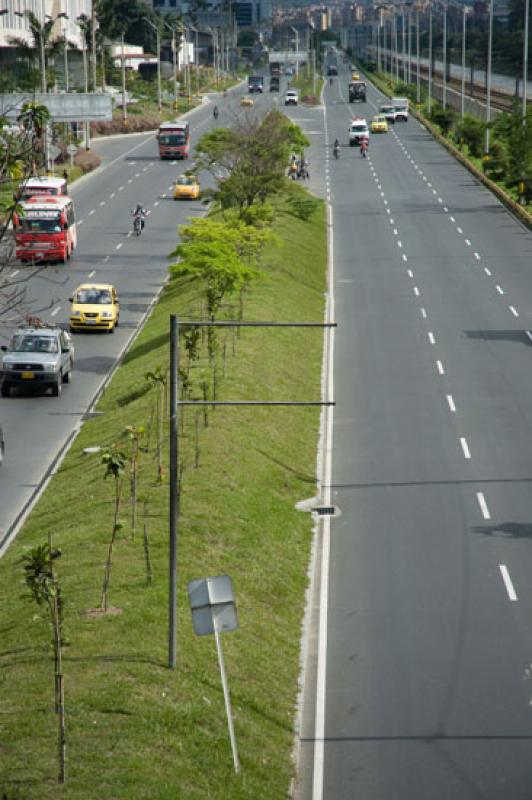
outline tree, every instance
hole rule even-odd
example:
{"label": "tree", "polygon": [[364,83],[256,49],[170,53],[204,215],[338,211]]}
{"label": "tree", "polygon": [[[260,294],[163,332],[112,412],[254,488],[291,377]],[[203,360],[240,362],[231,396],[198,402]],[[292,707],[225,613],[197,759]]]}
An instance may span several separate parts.
{"label": "tree", "polygon": [[6,109],[6,116],[0,116],[0,194],[5,197],[11,197],[0,204],[0,323],[17,323],[30,314],[39,313],[40,309],[30,308],[26,300],[26,286],[29,280],[44,267],[38,265],[20,275],[13,276],[14,240],[11,229],[12,215],[21,209],[14,194],[18,183],[23,184],[38,168],[43,158],[43,134],[50,117],[48,110],[45,106],[33,103],[26,103],[19,114],[15,125],[10,117],[10,109]]}
{"label": "tree", "polygon": [[58,715],[59,725],[58,745],[59,765],[58,781],[65,784],[66,776],[66,736],[64,690],[62,660],[63,632],[63,603],[60,584],[55,573],[54,563],[61,555],[61,551],[53,548],[50,534],[48,543],[33,548],[20,559],[24,570],[25,582],[30,591],[31,599],[39,606],[46,606],[48,610],[53,634],[54,671],[55,683],[55,710]]}
{"label": "tree", "polygon": [[140,450],[140,444],[144,436],[144,428],[130,425],[125,428],[124,434],[128,437],[130,444],[129,462],[130,466],[131,513],[131,538],[134,539],[136,528],[137,506],[138,473]]}
{"label": "tree", "polygon": [[151,388],[156,387],[157,391],[156,403],[157,429],[157,481],[162,484],[163,476],[162,449],[163,429],[165,405],[164,399],[166,390],[167,380],[166,374],[159,364],[154,370],[146,373],[145,377]]}
{"label": "tree", "polygon": [[27,17],[30,31],[31,41],[29,45],[25,39],[17,37],[11,37],[9,41],[21,51],[32,65],[38,64],[42,54],[44,55],[44,74],[41,75],[42,83],[42,89],[45,93],[47,88],[46,75],[50,58],[61,51],[64,45],[63,39],[52,37],[55,19],[48,19],[42,24],[33,12],[28,10],[25,13]]}
{"label": "tree", "polygon": [[222,210],[237,208],[240,219],[246,219],[249,209],[257,202],[263,202],[270,196],[280,192],[285,184],[285,172],[291,151],[301,152],[309,143],[298,127],[278,111],[274,110],[262,117],[246,119],[231,129],[217,129],[202,136],[197,146],[198,167],[208,169],[217,180],[217,188],[210,193]]}
{"label": "tree", "polygon": [[112,476],[114,483],[114,514],[112,530],[105,567],[100,604],[100,609],[107,612],[109,605],[109,590],[113,551],[116,535],[122,527],[119,518],[124,469],[126,459],[125,454],[114,445],[102,454],[102,462],[105,466],[104,480]]}

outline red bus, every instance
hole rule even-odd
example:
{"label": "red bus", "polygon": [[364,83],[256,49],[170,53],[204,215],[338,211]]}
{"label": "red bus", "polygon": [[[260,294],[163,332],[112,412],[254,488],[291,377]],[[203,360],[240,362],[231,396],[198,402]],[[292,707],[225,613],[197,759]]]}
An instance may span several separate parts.
{"label": "red bus", "polygon": [[13,221],[16,249],[16,257],[23,262],[62,261],[63,263],[70,258],[77,244],[77,234],[73,202],[71,198],[60,196],[41,196],[32,198],[21,203],[21,213],[13,214]]}
{"label": "red bus", "polygon": [[34,196],[65,196],[68,194],[67,187],[67,182],[65,178],[61,177],[44,176],[42,177],[32,177],[21,183],[18,188],[17,199],[25,201]]}
{"label": "red bus", "polygon": [[190,149],[190,130],[188,122],[169,122],[161,124],[157,136],[160,159],[184,159],[188,158]]}

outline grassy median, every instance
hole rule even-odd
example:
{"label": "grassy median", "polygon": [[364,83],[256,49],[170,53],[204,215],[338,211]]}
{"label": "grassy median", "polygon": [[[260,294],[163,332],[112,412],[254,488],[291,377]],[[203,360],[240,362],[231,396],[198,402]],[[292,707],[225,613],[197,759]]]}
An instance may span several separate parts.
{"label": "grassy median", "polygon": [[[96,409],[102,414],[87,422],[20,535],[0,563],[1,607],[0,794],[7,799],[134,800],[222,800],[286,798],[293,772],[291,759],[302,619],[311,534],[311,517],[294,510],[296,501],[314,494],[319,410],[306,408],[219,408],[197,416],[195,409],[186,408],[180,446],[184,455],[179,552],[178,667],[167,670],[168,456],[164,423],[163,482],[158,481],[156,405],[157,387],[148,390],[146,373],[168,364],[168,315],[197,316],[202,302],[194,280],[172,280]],[[261,328],[219,338],[218,399],[319,400],[322,331]],[[245,298],[246,320],[319,321],[323,320],[326,260],[325,208],[318,201],[311,218],[304,222],[284,208],[273,225],[278,241],[268,245],[260,279]],[[57,718],[54,712],[51,634],[46,612],[29,601],[19,558],[28,548],[45,542],[50,532],[63,554],[56,565],[64,600],[64,660],[67,739],[67,783],[57,784]],[[242,769],[238,776],[233,769],[214,640],[193,635],[186,586],[190,579],[219,574],[233,577],[240,629],[222,637]],[[115,547],[110,588],[111,613],[98,614],[104,563],[113,522],[114,484],[105,478],[100,453],[83,454],[84,448],[125,442],[122,433],[127,426],[144,426],[139,465],[139,513],[133,539],[128,478],[124,482],[121,528]],[[148,540],[152,580],[148,581],[143,532]],[[208,369],[200,359],[195,369]]]}

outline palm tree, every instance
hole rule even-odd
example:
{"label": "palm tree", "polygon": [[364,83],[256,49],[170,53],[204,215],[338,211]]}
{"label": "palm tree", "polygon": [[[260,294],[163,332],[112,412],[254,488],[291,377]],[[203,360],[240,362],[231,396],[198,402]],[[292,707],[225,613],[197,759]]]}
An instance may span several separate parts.
{"label": "palm tree", "polygon": [[55,20],[50,18],[41,23],[38,18],[33,12],[29,10],[23,13],[15,11],[18,15],[27,17],[30,31],[31,42],[29,43],[24,39],[17,37],[11,37],[9,41],[21,51],[31,64],[37,65],[40,57],[41,81],[41,89],[44,94],[47,90],[46,70],[49,58],[60,52],[64,44],[63,39],[57,38],[52,38],[53,29]]}

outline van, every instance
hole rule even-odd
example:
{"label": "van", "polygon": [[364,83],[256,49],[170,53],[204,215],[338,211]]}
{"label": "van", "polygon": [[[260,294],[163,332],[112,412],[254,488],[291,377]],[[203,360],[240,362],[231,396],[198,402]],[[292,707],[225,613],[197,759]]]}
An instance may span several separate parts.
{"label": "van", "polygon": [[395,111],[395,117],[396,121],[402,121],[407,122],[409,114],[409,102],[408,98],[402,97],[391,97],[391,103],[394,107]]}

